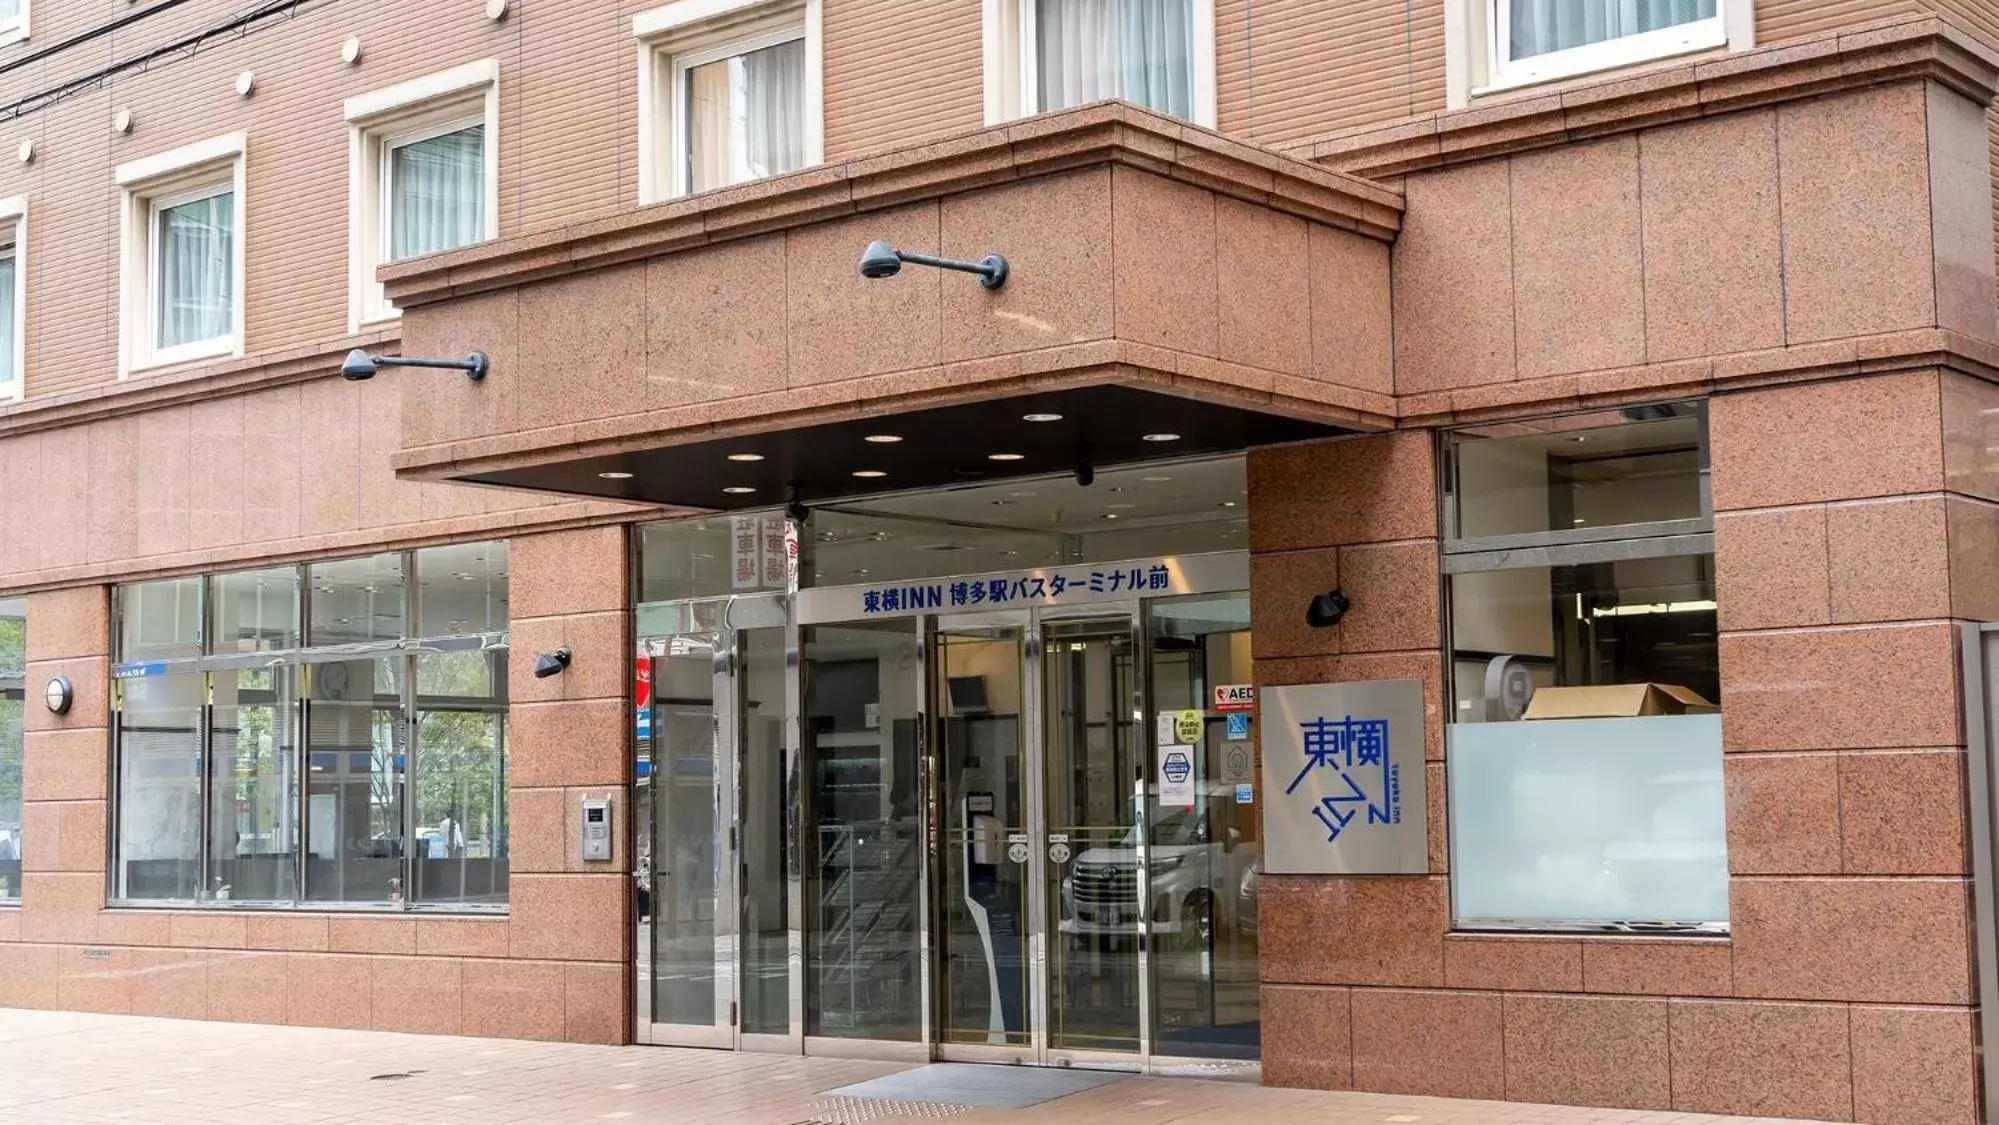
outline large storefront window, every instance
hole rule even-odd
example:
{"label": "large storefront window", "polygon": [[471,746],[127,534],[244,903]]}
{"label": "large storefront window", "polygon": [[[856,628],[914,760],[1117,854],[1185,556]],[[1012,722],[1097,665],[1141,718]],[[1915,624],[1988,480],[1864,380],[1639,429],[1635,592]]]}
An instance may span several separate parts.
{"label": "large storefront window", "polygon": [[18,902],[20,895],[22,835],[22,784],[23,780],[26,605],[25,599],[0,599],[0,902]]}
{"label": "large storefront window", "polygon": [[492,907],[507,900],[506,741],[506,545],[477,543],[314,564],[138,584],[117,589],[119,656],[113,700],[117,754],[116,837],[111,893],[116,901],[222,904]]}
{"label": "large storefront window", "polygon": [[1704,411],[1693,403],[1518,424],[1452,436],[1447,510],[1453,705],[1447,764],[1455,918],[1459,927],[1722,931],[1728,920],[1712,530],[1706,497]]}

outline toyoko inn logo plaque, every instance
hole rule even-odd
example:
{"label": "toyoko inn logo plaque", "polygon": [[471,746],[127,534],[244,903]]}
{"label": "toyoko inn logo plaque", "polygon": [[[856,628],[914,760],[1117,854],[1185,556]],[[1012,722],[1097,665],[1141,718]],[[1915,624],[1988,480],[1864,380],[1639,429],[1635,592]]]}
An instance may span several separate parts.
{"label": "toyoko inn logo plaque", "polygon": [[1422,874],[1428,870],[1422,684],[1415,679],[1263,688],[1261,735],[1265,805],[1265,870],[1272,874]]}

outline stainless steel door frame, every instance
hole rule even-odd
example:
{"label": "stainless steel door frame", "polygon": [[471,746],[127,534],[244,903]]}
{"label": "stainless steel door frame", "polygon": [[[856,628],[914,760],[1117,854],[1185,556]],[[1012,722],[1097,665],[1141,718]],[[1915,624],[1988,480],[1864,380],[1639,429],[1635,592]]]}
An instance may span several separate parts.
{"label": "stainless steel door frame", "polygon": [[[1057,908],[1050,895],[1048,793],[1050,747],[1046,735],[1044,625],[1060,621],[1127,621],[1132,639],[1132,698],[1128,701],[1135,726],[1135,758],[1149,761],[1149,740],[1143,738],[1143,704],[1147,697],[1141,606],[1133,601],[1099,603],[1067,609],[1024,609],[928,617],[921,632],[926,680],[935,685],[945,682],[934,662],[942,656],[937,635],[986,628],[1018,628],[1021,632],[1021,739],[1026,829],[1030,843],[1027,871],[1028,1046],[944,1043],[936,1015],[942,1008],[941,980],[927,970],[938,958],[943,896],[930,892],[945,885],[940,840],[942,763],[933,760],[944,740],[927,734],[921,761],[933,782],[926,786],[925,812],[935,827],[926,831],[930,846],[925,873],[925,1035],[934,1058],[968,1062],[1017,1063],[1140,1071],[1150,1068],[1150,980],[1144,874],[1146,833],[1143,766],[1135,780],[1140,904],[1136,938],[1138,943],[1139,1049],[1132,1053],[1053,1047],[1050,1033],[1053,996],[1049,943],[1056,930]],[[931,692],[925,723],[932,724],[944,713]]]}
{"label": "stainless steel door frame", "polygon": [[663,1022],[654,1008],[657,935],[662,900],[661,883],[671,872],[649,841],[651,926],[640,930],[634,950],[639,961],[635,1037],[641,1043],[694,1047],[731,1048],[736,1046],[735,909],[735,849],[733,840],[737,802],[734,783],[733,688],[734,637],[728,630],[706,630],[647,640],[644,658],[650,662],[652,692],[650,725],[652,745],[651,768],[646,788],[647,830],[656,842],[666,815],[661,786],[671,783],[671,761],[662,750],[667,731],[668,701],[661,695],[675,640],[703,642],[710,648],[710,734],[714,765],[710,785],[714,903],[714,1020],[708,1025]]}

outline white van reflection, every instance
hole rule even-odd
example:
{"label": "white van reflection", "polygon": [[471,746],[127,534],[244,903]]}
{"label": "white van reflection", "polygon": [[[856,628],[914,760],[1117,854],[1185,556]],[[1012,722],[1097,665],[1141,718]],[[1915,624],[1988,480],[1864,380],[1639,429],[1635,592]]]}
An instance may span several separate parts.
{"label": "white van reflection", "polygon": [[[1217,920],[1214,906],[1228,910],[1227,895],[1253,895],[1254,881],[1249,874],[1260,861],[1260,845],[1254,841],[1227,847],[1212,838],[1207,812],[1188,808],[1155,808],[1150,834],[1148,862],[1151,892],[1151,932],[1168,944],[1200,949],[1210,943]],[[1061,883],[1061,932],[1077,936],[1133,934],[1139,917],[1137,835],[1135,827],[1115,847],[1092,847],[1078,854]],[[1213,786],[1208,801],[1218,804],[1231,800],[1233,786]],[[1249,898],[1235,907],[1241,919],[1255,919],[1255,899]]]}

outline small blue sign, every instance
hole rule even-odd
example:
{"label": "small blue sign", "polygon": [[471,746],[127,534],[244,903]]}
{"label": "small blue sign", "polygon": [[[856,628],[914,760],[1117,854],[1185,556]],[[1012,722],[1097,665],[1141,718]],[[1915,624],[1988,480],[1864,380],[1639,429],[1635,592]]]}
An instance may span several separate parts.
{"label": "small blue sign", "polygon": [[1228,741],[1246,741],[1250,735],[1250,715],[1246,712],[1231,712],[1226,715],[1226,737]]}
{"label": "small blue sign", "polygon": [[1185,750],[1174,750],[1167,754],[1162,764],[1162,773],[1167,781],[1176,785],[1186,781],[1191,774],[1191,757]]}
{"label": "small blue sign", "polygon": [[1238,783],[1235,787],[1235,802],[1239,805],[1248,805],[1254,803],[1254,787],[1252,783]]}

